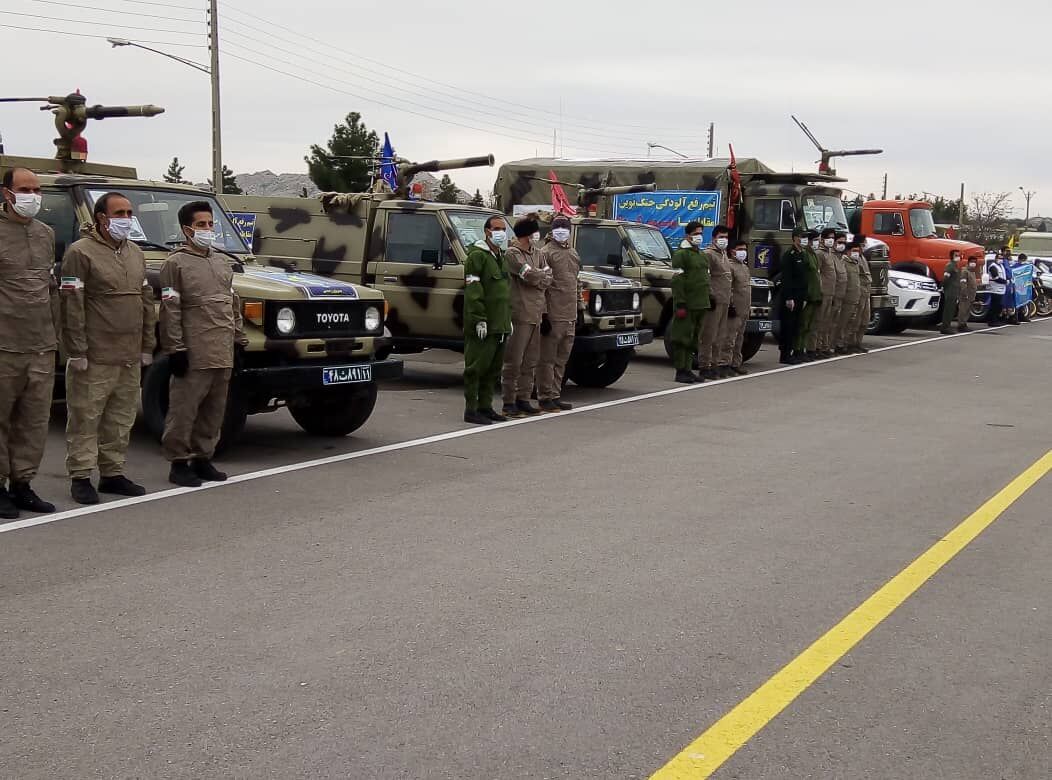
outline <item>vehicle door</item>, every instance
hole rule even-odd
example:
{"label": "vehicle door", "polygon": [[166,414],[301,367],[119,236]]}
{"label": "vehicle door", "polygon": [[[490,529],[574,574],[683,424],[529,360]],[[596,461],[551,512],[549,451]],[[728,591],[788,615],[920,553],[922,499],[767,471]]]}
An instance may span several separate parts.
{"label": "vehicle door", "polygon": [[458,297],[461,308],[464,282],[464,271],[443,228],[436,211],[420,209],[383,208],[378,211],[376,227],[382,234],[382,250],[375,266],[375,283],[371,285],[383,293],[390,306],[387,323],[394,338],[411,337],[425,339],[458,340],[463,338],[462,310],[457,313]]}
{"label": "vehicle door", "polygon": [[909,239],[907,239],[902,213],[892,210],[876,210],[872,213],[873,225],[870,235],[877,237],[888,245],[890,258],[894,263],[912,259],[909,249]]}

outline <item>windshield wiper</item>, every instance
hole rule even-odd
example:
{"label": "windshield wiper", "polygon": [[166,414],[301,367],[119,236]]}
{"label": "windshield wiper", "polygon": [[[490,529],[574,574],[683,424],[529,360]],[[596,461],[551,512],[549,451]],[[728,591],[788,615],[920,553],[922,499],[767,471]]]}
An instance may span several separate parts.
{"label": "windshield wiper", "polygon": [[170,246],[147,240],[141,240],[133,239],[134,243],[144,248],[160,250],[165,252],[170,251]]}

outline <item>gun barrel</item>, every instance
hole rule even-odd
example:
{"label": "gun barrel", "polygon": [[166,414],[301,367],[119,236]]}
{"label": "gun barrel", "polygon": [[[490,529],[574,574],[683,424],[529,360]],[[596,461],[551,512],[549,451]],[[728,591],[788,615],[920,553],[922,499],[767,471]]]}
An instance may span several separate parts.
{"label": "gun barrel", "polygon": [[145,105],[113,106],[94,105],[85,108],[85,117],[100,120],[105,118],[124,117],[152,117],[165,112],[164,108],[150,104]]}
{"label": "gun barrel", "polygon": [[646,192],[653,192],[656,184],[650,183],[648,184],[643,184],[586,189],[580,190],[578,194],[579,202],[583,205],[588,201],[599,197]]}
{"label": "gun barrel", "polygon": [[489,155],[445,160],[434,160],[421,163],[404,164],[399,166],[399,173],[404,177],[409,177],[421,172],[434,172],[475,167],[494,166],[495,159],[493,155]]}

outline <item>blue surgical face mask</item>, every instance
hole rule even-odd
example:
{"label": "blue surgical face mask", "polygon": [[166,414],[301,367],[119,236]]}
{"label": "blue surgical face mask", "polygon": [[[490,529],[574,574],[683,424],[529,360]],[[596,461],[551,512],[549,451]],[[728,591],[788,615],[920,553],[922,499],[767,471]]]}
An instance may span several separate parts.
{"label": "blue surgical face mask", "polygon": [[507,241],[507,232],[503,230],[495,230],[491,232],[490,240],[493,244],[502,248],[506,247]]}
{"label": "blue surgical face mask", "polygon": [[800,244],[802,248],[805,248],[809,247],[809,239],[805,238],[801,238],[800,240]]}
{"label": "blue surgical face mask", "polygon": [[111,217],[109,221],[107,229],[110,236],[117,242],[123,242],[129,237],[134,227],[132,218]]}

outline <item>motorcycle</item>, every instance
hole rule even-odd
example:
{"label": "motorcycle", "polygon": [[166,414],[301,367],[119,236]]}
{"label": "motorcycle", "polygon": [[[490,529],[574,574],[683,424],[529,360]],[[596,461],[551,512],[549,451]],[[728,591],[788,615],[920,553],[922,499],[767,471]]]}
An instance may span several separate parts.
{"label": "motorcycle", "polygon": [[1044,260],[1035,260],[1035,264],[1033,283],[1033,301],[1036,315],[1044,317],[1052,314],[1052,261]]}

